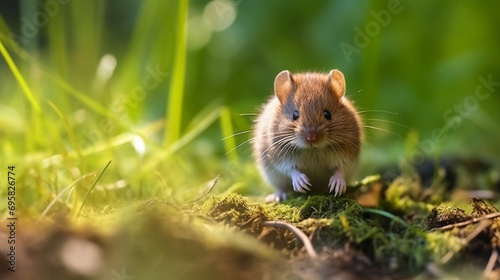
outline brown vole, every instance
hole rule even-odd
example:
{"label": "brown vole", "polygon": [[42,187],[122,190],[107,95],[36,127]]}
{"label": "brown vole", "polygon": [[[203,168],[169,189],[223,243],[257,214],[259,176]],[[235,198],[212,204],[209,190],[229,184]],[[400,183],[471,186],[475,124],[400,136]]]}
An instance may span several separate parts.
{"label": "brown vole", "polygon": [[314,73],[301,73],[292,75],[289,71],[283,71],[277,75],[274,85],[275,94],[264,106],[255,123],[254,132],[253,150],[259,170],[265,179],[275,188],[276,192],[266,197],[268,202],[274,201],[278,202],[286,199],[288,191],[320,193],[333,193],[337,196],[343,194],[346,189],[346,182],[353,179],[359,156],[362,136],[362,125],[361,120],[350,101],[345,96],[345,80],[343,74],[337,70],[332,70],[328,74]]}

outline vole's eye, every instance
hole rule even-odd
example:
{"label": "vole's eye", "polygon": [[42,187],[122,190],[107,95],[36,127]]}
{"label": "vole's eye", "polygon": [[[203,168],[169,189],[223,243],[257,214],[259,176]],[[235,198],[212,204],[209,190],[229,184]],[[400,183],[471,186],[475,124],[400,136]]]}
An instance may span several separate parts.
{"label": "vole's eye", "polygon": [[294,121],[298,119],[299,117],[299,113],[296,109],[296,111],[294,111],[292,118]]}
{"label": "vole's eye", "polygon": [[329,111],[328,110],[324,110],[323,115],[324,113],[324,115],[327,120],[331,120],[331,115]]}

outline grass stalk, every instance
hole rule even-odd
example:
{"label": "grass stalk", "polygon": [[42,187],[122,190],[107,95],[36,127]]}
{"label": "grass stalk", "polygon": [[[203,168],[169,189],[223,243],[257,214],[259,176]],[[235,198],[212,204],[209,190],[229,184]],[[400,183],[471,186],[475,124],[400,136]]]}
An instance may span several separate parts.
{"label": "grass stalk", "polygon": [[75,150],[81,159],[83,159],[82,151],[75,133],[72,127],[70,122],[60,109],[54,104],[52,102],[48,101],[49,104],[61,119],[66,127],[69,136],[71,141],[73,144]]}
{"label": "grass stalk", "polygon": [[88,198],[95,187],[97,183],[108,167],[110,165],[111,161],[112,160],[110,160],[103,169],[91,186],[85,197],[82,202],[80,207],[77,213],[76,218],[78,218]]}
{"label": "grass stalk", "polygon": [[140,174],[145,174],[156,168],[158,164],[162,161],[166,159],[174,153],[178,151],[189,143],[191,142],[203,132],[211,125],[215,122],[220,115],[221,108],[216,108],[209,114],[199,123],[166,149],[164,149],[157,153],[148,162],[143,165],[141,169]]}
{"label": "grass stalk", "polygon": [[179,0],[176,36],[176,44],[174,52],[174,59],[170,86],[169,91],[169,98],[167,106],[166,115],[167,126],[166,127],[164,137],[164,146],[166,147],[171,145],[179,139],[180,135],[182,116],[182,110],[184,91],[186,60],[187,23],[188,7],[189,0]]}
{"label": "grass stalk", "polygon": [[59,201],[64,193],[69,190],[72,189],[80,182],[84,179],[85,179],[91,176],[91,174],[87,174],[79,178],[72,183],[61,191],[58,195],[53,198],[53,199],[49,204],[44,210],[39,217],[36,222],[37,223],[44,217],[57,201]]}
{"label": "grass stalk", "polygon": [[1,41],[0,42],[0,52],[6,61],[6,62],[24,93],[33,108],[37,113],[41,113],[41,111],[42,111],[40,106],[36,100],[30,88],[23,77],[6,49]]}
{"label": "grass stalk", "polygon": [[220,121],[224,142],[225,151],[230,160],[236,162],[238,161],[238,155],[236,151],[236,142],[235,137],[231,137],[234,133],[231,117],[231,112],[228,107],[224,107],[221,111]]}
{"label": "grass stalk", "polygon": [[401,218],[393,214],[386,211],[380,209],[364,208],[363,207],[363,212],[368,213],[376,214],[390,219],[395,222],[399,223],[402,225],[407,228],[410,227],[410,224],[405,221]]}

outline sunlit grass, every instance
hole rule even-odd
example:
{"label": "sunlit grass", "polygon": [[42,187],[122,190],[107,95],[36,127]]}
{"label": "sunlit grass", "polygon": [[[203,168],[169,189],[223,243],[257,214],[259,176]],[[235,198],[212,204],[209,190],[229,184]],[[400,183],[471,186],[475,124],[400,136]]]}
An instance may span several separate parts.
{"label": "sunlit grass", "polygon": [[7,51],[1,41],[0,42],[0,52],[7,63],[23,92],[29,101],[31,105],[36,112],[40,113],[41,111],[40,105],[38,103],[35,99],[31,91],[31,90],[15,64]]}
{"label": "sunlit grass", "polygon": [[[192,191],[205,188],[202,183],[208,179],[204,174],[194,175],[187,158],[192,157],[191,151],[182,149],[191,145],[223,116],[224,134],[231,133],[231,115],[221,113],[224,107],[217,103],[209,104],[199,114],[189,118],[185,129],[182,124],[183,104],[186,63],[186,32],[188,1],[174,2],[149,1],[142,2],[135,23],[130,47],[119,57],[117,70],[109,79],[101,80],[99,90],[94,86],[99,78],[97,72],[99,57],[105,55],[99,47],[104,23],[101,19],[86,26],[85,19],[91,20],[101,17],[103,6],[84,8],[74,1],[60,7],[61,11],[47,24],[49,52],[42,52],[36,49],[38,37],[30,38],[30,49],[11,38],[9,27],[3,26],[0,30],[0,52],[11,72],[2,82],[12,94],[0,97],[6,109],[0,112],[0,119],[10,125],[20,122],[24,128],[0,130],[5,137],[0,138],[2,158],[18,167],[21,174],[18,179],[20,201],[18,207],[19,213],[33,219],[49,218],[58,213],[67,212],[70,220],[80,216],[93,216],[105,208],[112,208],[153,198],[171,199],[172,195],[189,200],[185,195],[186,188]],[[161,70],[169,73],[167,79],[159,81],[157,86],[146,93],[146,99],[130,103],[134,88],[141,84],[149,68],[154,70],[157,64]],[[143,116],[137,117],[137,112],[148,112],[148,100],[154,93],[168,96],[163,107],[167,112],[145,122]],[[158,27],[161,22],[165,22],[164,15],[155,12],[159,5],[165,8],[176,8],[176,21]],[[93,183],[89,180],[110,161],[114,162]],[[66,24],[69,15],[78,14],[78,24]],[[166,35],[145,36],[152,29],[159,30]],[[123,109],[117,114],[116,100],[124,100]],[[83,42],[90,39],[95,40],[73,49],[73,42]],[[85,63],[75,50],[79,49],[89,58]],[[220,131],[213,142],[219,146],[223,135]],[[151,49],[151,40],[162,42]],[[176,34],[174,42],[167,34]],[[0,211],[5,212],[5,205],[1,204]],[[37,75],[27,75],[34,70]],[[218,162],[214,167],[224,165]],[[3,188],[0,195],[6,194]]]}
{"label": "sunlit grass", "polygon": [[168,130],[165,130],[164,139],[164,147],[167,147],[177,141],[180,135],[184,90],[187,49],[186,43],[187,37],[187,20],[189,1],[187,0],[180,0],[178,6],[176,36],[176,40],[172,76],[169,91],[169,98],[166,117]]}
{"label": "sunlit grass", "polygon": [[224,137],[223,139],[226,152],[226,155],[234,162],[238,162],[238,155],[236,149],[237,148],[236,141],[233,134],[234,130],[232,122],[231,110],[229,108],[225,107],[221,112],[220,122],[221,122],[222,133]]}
{"label": "sunlit grass", "polygon": [[83,201],[82,201],[79,209],[77,213],[76,211],[76,217],[77,219],[80,215],[84,206],[85,206],[85,203],[88,199],[90,195],[94,189],[97,183],[102,176],[103,174],[111,163],[111,161],[109,161],[98,176],[97,177],[87,192],[87,193],[83,199]]}

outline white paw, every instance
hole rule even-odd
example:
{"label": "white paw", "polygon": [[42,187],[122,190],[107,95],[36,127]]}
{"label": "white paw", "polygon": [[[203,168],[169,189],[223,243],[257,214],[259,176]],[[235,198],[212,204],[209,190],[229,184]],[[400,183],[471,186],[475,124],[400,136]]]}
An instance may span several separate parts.
{"label": "white paw", "polygon": [[287,195],[286,192],[281,191],[277,191],[277,192],[270,194],[266,197],[266,203],[271,203],[275,202],[278,203],[287,199]]}
{"label": "white paw", "polygon": [[310,188],[307,186],[311,186],[311,185],[307,176],[303,173],[297,171],[293,173],[292,173],[291,177],[292,179],[292,183],[293,189],[295,192],[306,193],[306,190],[310,192]]}
{"label": "white paw", "polygon": [[331,178],[330,176],[329,185],[329,193],[335,192],[334,193],[335,196],[339,196],[343,194],[346,190],[346,183],[342,176],[340,172],[336,172]]}

